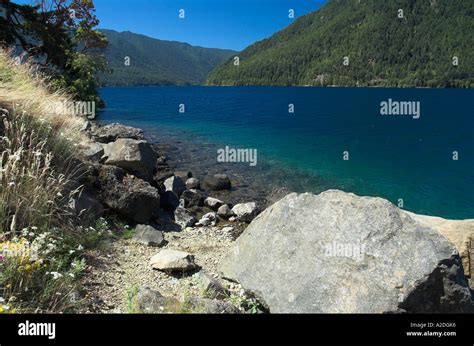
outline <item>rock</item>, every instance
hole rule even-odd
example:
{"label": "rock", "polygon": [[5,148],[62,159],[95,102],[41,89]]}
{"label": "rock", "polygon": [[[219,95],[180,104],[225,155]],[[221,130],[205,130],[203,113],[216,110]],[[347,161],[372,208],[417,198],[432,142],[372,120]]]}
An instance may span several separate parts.
{"label": "rock", "polygon": [[209,218],[203,217],[196,223],[196,226],[208,226],[212,225],[212,221]]}
{"label": "rock", "polygon": [[238,220],[237,219],[235,216],[231,216],[229,219],[230,222],[234,222]]}
{"label": "rock", "polygon": [[133,176],[126,175],[122,169],[114,166],[98,165],[94,170],[94,175],[96,175],[95,187],[97,191],[98,198],[103,204],[119,213],[140,223],[146,223],[155,216],[160,205],[160,197],[158,191],[148,183]]}
{"label": "rock", "polygon": [[192,207],[199,206],[199,207],[204,205],[204,197],[202,193],[200,191],[196,190],[186,190],[182,193],[181,198],[182,202],[183,200],[183,207],[188,208]]}
{"label": "rock", "polygon": [[186,186],[184,182],[181,178],[176,176],[172,176],[164,181],[164,184],[166,191],[171,191],[177,195],[178,197],[186,190]]}
{"label": "rock", "polygon": [[205,206],[206,206],[214,210],[216,210],[223,205],[224,205],[224,202],[218,199],[211,197],[207,197],[204,202]]}
{"label": "rock", "polygon": [[152,268],[164,271],[186,271],[194,269],[197,267],[194,261],[194,257],[188,253],[172,249],[163,249],[157,254],[152,257],[150,261]]}
{"label": "rock", "polygon": [[196,217],[189,211],[181,207],[178,207],[174,212],[175,219],[175,223],[179,225],[183,229],[187,227],[192,227],[197,221]]}
{"label": "rock", "polygon": [[88,144],[84,146],[85,147],[81,149],[82,156],[87,159],[92,161],[99,162],[99,160],[103,157],[104,153],[104,149],[102,144],[94,142],[92,142]]}
{"label": "rock", "polygon": [[153,226],[138,224],[135,229],[136,232],[133,238],[134,241],[148,246],[160,246],[164,244],[164,238],[162,232],[152,227]]}
{"label": "rock", "polygon": [[474,239],[474,220],[449,220],[437,217],[413,214],[415,213],[405,212],[417,221],[428,227],[435,229],[449,239],[456,247],[461,257],[463,265],[464,273],[466,277],[474,277],[474,269],[471,265],[471,260],[474,256],[471,252],[471,243]]}
{"label": "rock", "polygon": [[177,299],[170,297],[165,297],[159,292],[145,287],[141,287],[138,289],[137,302],[140,312],[147,313],[165,313],[170,311],[172,307],[180,305],[180,303]]}
{"label": "rock", "polygon": [[193,189],[200,189],[200,183],[198,179],[194,178],[189,178],[188,180],[187,178],[185,185],[186,183],[186,189],[190,190]]}
{"label": "rock", "polygon": [[161,206],[164,210],[173,211],[179,206],[179,200],[175,193],[171,191],[166,191],[161,194],[160,193],[161,201]]}
{"label": "rock", "polygon": [[185,301],[184,305],[191,313],[210,314],[237,314],[241,312],[233,305],[227,301],[211,299],[196,297],[191,297]]}
{"label": "rock", "polygon": [[92,125],[90,121],[86,120],[85,122],[84,120],[83,126],[82,124],[81,131],[84,132],[89,131],[92,127]]}
{"label": "rock", "polygon": [[221,217],[226,219],[230,218],[230,217],[235,215],[227,204],[223,204],[225,205],[220,206],[217,211],[217,215]]}
{"label": "rock", "polygon": [[104,211],[102,204],[94,197],[90,194],[86,192],[82,192],[79,196],[75,198],[71,198],[69,202],[69,208],[74,212],[76,216],[80,217],[82,220],[86,220],[88,221],[96,219],[102,215]]}
{"label": "rock", "polygon": [[227,175],[223,174],[217,174],[211,177],[207,177],[204,182],[205,182],[206,187],[214,191],[226,190],[230,190],[231,188],[231,182]]}
{"label": "rock", "polygon": [[139,140],[144,139],[143,131],[140,129],[122,125],[120,124],[114,123],[94,128],[91,132],[93,138],[97,141],[103,143],[108,143],[116,141],[117,139],[124,138]]}
{"label": "rock", "polygon": [[138,177],[150,179],[152,175],[156,159],[156,154],[148,142],[141,140],[137,140],[125,138],[119,138],[117,141],[104,145],[104,152],[105,164],[117,166]]}
{"label": "rock", "polygon": [[258,214],[259,210],[256,203],[254,202],[250,202],[248,203],[244,203],[235,205],[232,209],[232,211],[236,216],[239,221],[248,223],[252,221]]}
{"label": "rock", "polygon": [[254,293],[274,313],[372,313],[395,312],[474,312],[471,294],[462,271],[460,259],[453,244],[437,231],[418,222],[389,202],[380,198],[362,197],[338,191],[330,190],[316,196],[312,194],[290,194],[264,211],[247,228],[221,263],[220,270],[225,278],[241,283],[244,288]]}
{"label": "rock", "polygon": [[199,286],[202,291],[208,298],[217,299],[224,299],[230,296],[229,290],[225,287],[218,281],[206,273],[201,271],[192,276],[197,280]]}
{"label": "rock", "polygon": [[206,214],[201,218],[201,220],[195,225],[198,226],[208,226],[210,225],[215,226],[217,222],[217,215],[215,212],[211,212]]}
{"label": "rock", "polygon": [[153,178],[153,182],[154,181],[156,185],[163,185],[165,180],[173,176],[173,174],[171,171],[167,170],[163,171],[161,171],[156,173]]}
{"label": "rock", "polygon": [[188,180],[188,179],[193,177],[192,172],[190,171],[176,171],[175,170],[174,175],[182,179],[184,182]]}

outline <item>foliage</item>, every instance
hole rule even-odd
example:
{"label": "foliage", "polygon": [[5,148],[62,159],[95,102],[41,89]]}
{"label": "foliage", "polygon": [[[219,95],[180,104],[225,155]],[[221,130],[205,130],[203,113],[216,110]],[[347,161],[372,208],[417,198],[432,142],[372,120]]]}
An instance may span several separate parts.
{"label": "foliage", "polygon": [[[239,54],[240,65],[235,67],[233,58],[211,73],[207,84],[216,85],[318,85],[416,87],[474,87],[474,36],[471,31],[474,26],[474,2],[462,0],[432,0],[428,1],[398,0],[391,1],[369,0],[331,0],[319,10],[299,18],[285,29],[262,41],[255,43]],[[459,66],[452,65],[454,56],[459,57]],[[343,65],[343,57],[349,57],[349,65]],[[403,9],[403,18],[398,17],[399,9]]]}
{"label": "foliage", "polygon": [[78,181],[82,168],[74,159],[75,146],[89,140],[79,129],[84,121],[65,108],[56,106],[69,102],[70,98],[60,93],[51,93],[47,84],[29,64],[16,65],[5,52],[0,51],[0,243],[0,312],[72,312],[80,302],[77,298],[78,279],[85,266],[82,254],[88,239],[98,239],[101,228],[84,230],[78,217],[73,214],[67,202],[81,190]]}
{"label": "foliage", "polygon": [[[177,85],[200,84],[204,82],[209,72],[218,65],[223,62],[235,52],[229,50],[213,49],[191,46],[185,43],[159,40],[129,32],[120,33],[110,30],[100,30],[106,36],[109,43],[105,52],[109,67],[112,73],[103,73],[99,76],[103,84],[108,85]],[[125,57],[130,57],[130,66],[125,65]]]}
{"label": "foliage", "polygon": [[18,5],[9,0],[5,0],[1,3],[6,13],[5,17],[0,17],[0,41],[5,45],[14,47],[14,52],[17,56],[32,58],[42,72],[52,77],[53,82],[49,86],[63,89],[76,99],[83,101],[94,101],[100,106],[104,106],[97,92],[98,83],[96,75],[100,71],[105,69],[105,61],[100,53],[107,44],[105,36],[94,28],[99,22],[95,15],[95,9],[92,0],[39,0],[36,5]]}

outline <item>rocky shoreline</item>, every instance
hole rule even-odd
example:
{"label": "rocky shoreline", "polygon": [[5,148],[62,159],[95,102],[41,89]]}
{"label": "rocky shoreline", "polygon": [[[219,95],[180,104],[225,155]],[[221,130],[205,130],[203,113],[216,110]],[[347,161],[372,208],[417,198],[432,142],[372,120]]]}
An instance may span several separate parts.
{"label": "rocky shoreline", "polygon": [[[233,204],[234,183],[225,173],[211,174],[186,170],[175,171],[168,163],[165,145],[157,145],[147,141],[142,130],[118,124],[103,125],[86,122],[83,128],[91,142],[80,148],[80,156],[88,169],[83,179],[84,191],[74,203],[76,211],[84,218],[99,218],[104,212],[115,214],[127,221],[135,231],[132,238],[109,243],[105,253],[98,251],[89,254],[92,265],[83,283],[88,291],[85,298],[92,302],[84,312],[130,312],[130,299],[124,301],[124,294],[134,297],[138,311],[151,313],[178,312],[230,313],[249,312],[474,312],[474,306],[468,281],[472,273],[471,239],[474,235],[474,220],[454,221],[416,215],[400,210],[387,201],[375,198],[360,197],[342,192],[298,195],[282,188],[259,200],[246,200]],[[359,247],[360,262],[355,261],[354,254],[328,254],[328,244],[347,245],[353,250],[356,242],[363,242],[364,250]],[[368,297],[378,300],[373,304],[367,304]]]}
{"label": "rocky shoreline", "polygon": [[[167,305],[178,306],[192,305],[192,311],[204,311],[210,313],[233,312],[245,312],[241,306],[253,300],[237,284],[220,279],[217,273],[217,265],[227,249],[264,207],[263,202],[250,201],[234,204],[226,202],[223,197],[232,195],[233,184],[226,174],[211,174],[200,180],[194,177],[192,171],[173,171],[167,162],[166,146],[153,144],[146,140],[142,130],[118,124],[102,125],[86,121],[83,128],[91,141],[80,149],[80,157],[88,169],[83,181],[85,190],[75,202],[77,212],[85,218],[98,218],[105,213],[116,214],[135,230],[133,239],[124,239],[108,244],[108,252],[115,253],[112,259],[98,251],[91,252],[89,260],[114,269],[102,272],[102,267],[91,267],[84,283],[96,292],[85,299],[94,301],[85,312],[124,312],[123,291],[128,287],[136,287],[139,310],[150,312],[163,312]],[[212,299],[214,286],[224,293],[225,299]],[[159,297],[163,306],[151,308],[152,296]],[[123,267],[130,274],[128,283]],[[233,304],[229,300],[240,301]]]}

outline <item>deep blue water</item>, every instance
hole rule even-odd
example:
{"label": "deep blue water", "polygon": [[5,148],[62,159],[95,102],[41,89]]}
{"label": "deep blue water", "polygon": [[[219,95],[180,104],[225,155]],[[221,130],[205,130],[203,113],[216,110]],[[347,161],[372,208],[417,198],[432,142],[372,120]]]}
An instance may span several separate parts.
{"label": "deep blue water", "polygon": [[[268,184],[285,185],[294,190],[318,192],[328,188],[336,188],[360,194],[384,197],[397,204],[402,198],[405,209],[419,213],[457,219],[474,218],[474,90],[450,89],[445,90],[427,89],[329,88],[222,87],[126,87],[102,89],[101,93],[108,106],[99,119],[108,122],[115,121],[141,127],[157,138],[187,142],[194,150],[199,161],[217,163],[216,149],[227,145],[236,148],[254,148],[258,150],[258,165],[239,164],[240,169],[250,176],[259,177],[265,171],[269,175],[264,179]],[[380,115],[380,103],[389,99],[400,101],[420,101],[421,117],[415,120],[410,116]],[[287,108],[290,103],[295,105],[295,114],[290,114]],[[179,114],[178,108],[180,104],[185,104],[185,114]],[[349,160],[343,160],[343,151],[349,151]],[[453,151],[459,152],[459,160],[453,160]]]}

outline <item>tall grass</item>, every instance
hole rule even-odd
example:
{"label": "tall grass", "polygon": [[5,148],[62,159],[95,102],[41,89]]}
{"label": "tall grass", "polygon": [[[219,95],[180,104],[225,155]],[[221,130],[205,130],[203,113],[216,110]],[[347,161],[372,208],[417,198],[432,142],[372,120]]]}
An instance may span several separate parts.
{"label": "tall grass", "polygon": [[82,227],[68,206],[68,202],[81,191],[78,181],[82,168],[75,158],[76,147],[89,141],[81,130],[84,120],[69,112],[68,107],[60,107],[71,100],[65,93],[49,91],[47,79],[37,73],[33,64],[16,65],[6,51],[0,51],[0,127],[0,312],[13,311],[12,305],[20,312],[50,312],[69,311],[74,302],[71,295],[75,288],[75,279],[82,268],[80,256]]}

